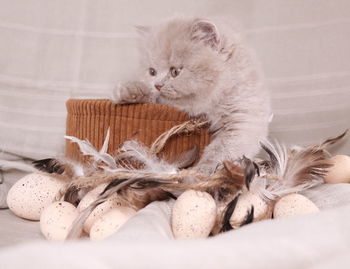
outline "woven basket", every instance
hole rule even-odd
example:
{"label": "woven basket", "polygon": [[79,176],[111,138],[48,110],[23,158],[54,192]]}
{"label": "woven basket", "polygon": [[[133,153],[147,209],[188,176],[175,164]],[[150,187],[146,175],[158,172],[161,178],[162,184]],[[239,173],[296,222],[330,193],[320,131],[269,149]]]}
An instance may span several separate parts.
{"label": "woven basket", "polygon": [[[99,149],[102,145],[108,129],[110,127],[110,138],[108,152],[113,153],[122,142],[132,138],[136,139],[149,147],[157,137],[174,126],[189,120],[188,115],[172,107],[158,104],[113,105],[109,100],[84,100],[70,99],[66,104],[68,115],[67,114],[66,131],[67,135],[90,141],[93,146]],[[161,154],[163,158],[172,159],[179,154],[192,148],[197,144],[201,153],[210,140],[210,136],[207,129],[203,129],[189,136],[184,135],[171,137],[168,141]],[[66,149],[66,156],[79,161],[85,160],[81,155],[77,145],[67,140]]]}

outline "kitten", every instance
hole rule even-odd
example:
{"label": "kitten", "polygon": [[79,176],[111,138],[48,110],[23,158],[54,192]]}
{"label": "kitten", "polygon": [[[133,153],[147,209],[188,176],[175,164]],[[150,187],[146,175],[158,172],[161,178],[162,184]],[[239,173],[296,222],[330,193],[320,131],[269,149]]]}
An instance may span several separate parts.
{"label": "kitten", "polygon": [[212,141],[205,149],[201,158],[194,169],[205,174],[211,174],[223,160],[234,160],[243,156],[251,158],[259,151],[259,141],[266,138],[268,130],[268,120],[270,113],[270,103],[269,94],[262,82],[262,78],[259,68],[250,51],[240,38],[239,34],[224,26],[220,26],[201,19],[189,19],[177,18],[155,27],[138,27],[141,35],[141,72],[137,80],[121,84],[114,92],[113,102],[121,104],[126,103],[135,103],[154,102],[173,106],[193,116],[204,116],[211,122]]}

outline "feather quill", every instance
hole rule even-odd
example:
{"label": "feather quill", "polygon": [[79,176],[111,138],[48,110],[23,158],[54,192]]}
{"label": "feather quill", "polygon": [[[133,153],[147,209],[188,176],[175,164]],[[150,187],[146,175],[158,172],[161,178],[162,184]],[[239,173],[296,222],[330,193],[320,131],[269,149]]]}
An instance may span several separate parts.
{"label": "feather quill", "polygon": [[89,141],[85,140],[81,140],[75,137],[71,136],[65,136],[65,138],[77,144],[78,145],[80,150],[83,155],[91,156],[95,162],[96,163],[101,162],[101,161],[108,165],[108,166],[112,168],[116,168],[117,166],[115,159],[109,154],[107,152],[110,134],[110,132],[108,128],[107,134],[102,147],[99,152],[96,150]]}
{"label": "feather quill", "polygon": [[99,152],[101,154],[106,154],[108,150],[108,146],[110,137],[110,128],[108,128],[106,136],[102,146]]}

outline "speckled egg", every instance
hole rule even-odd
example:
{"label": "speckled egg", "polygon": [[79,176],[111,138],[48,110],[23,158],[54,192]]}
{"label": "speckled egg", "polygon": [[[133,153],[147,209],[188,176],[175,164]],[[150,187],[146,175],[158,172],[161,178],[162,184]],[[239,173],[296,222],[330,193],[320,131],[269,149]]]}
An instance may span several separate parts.
{"label": "speckled egg", "polygon": [[40,220],[40,228],[42,233],[46,239],[51,240],[64,240],[69,232],[72,224],[79,214],[79,212],[76,207],[67,202],[59,201],[51,204],[45,208],[41,215]]}
{"label": "speckled egg", "polygon": [[207,237],[210,233],[215,223],[216,215],[216,205],[215,201],[211,195],[205,192],[190,190],[188,190],[179,196],[174,205],[172,213],[172,227],[173,233],[175,238],[203,238]]}
{"label": "speckled egg", "polygon": [[[84,224],[84,228],[83,228],[86,233],[89,233],[91,228],[93,224],[98,218],[112,209],[120,207],[126,205],[119,198],[117,194],[113,194],[112,196],[108,198],[105,202],[96,207],[85,222]],[[81,212],[82,211],[86,208],[94,201],[98,198],[99,194],[104,190],[107,185],[108,184],[101,184],[86,194],[81,201],[78,206],[78,210]]]}
{"label": "speckled egg", "polygon": [[304,196],[300,194],[290,194],[281,198],[275,205],[273,213],[274,218],[280,218],[290,216],[303,215],[307,214],[316,213],[320,211],[316,205],[310,200]]}
{"label": "speckled egg", "polygon": [[332,162],[333,166],[329,168],[328,172],[325,177],[325,182],[334,184],[335,183],[350,183],[350,157],[345,155],[335,155],[337,156],[333,156],[330,160]]}
{"label": "speckled egg", "polygon": [[55,199],[61,188],[64,186],[65,182],[61,180],[42,174],[36,173],[32,173],[18,180],[12,187],[9,191],[7,198],[7,203],[11,211],[18,216],[26,219],[33,220],[39,220],[42,212],[46,206],[52,203]]}
{"label": "speckled egg", "polygon": [[257,195],[250,192],[247,192],[240,195],[233,213],[230,219],[230,224],[233,228],[237,228],[241,226],[252,207],[254,207],[254,212],[253,221],[258,221],[264,219],[270,218],[272,214],[272,211],[267,203]]}
{"label": "speckled egg", "polygon": [[135,210],[128,207],[124,207],[120,206],[120,207],[109,210],[107,213],[99,217],[93,224],[90,230],[90,240],[101,240],[113,234],[119,230],[130,218],[136,214]]}

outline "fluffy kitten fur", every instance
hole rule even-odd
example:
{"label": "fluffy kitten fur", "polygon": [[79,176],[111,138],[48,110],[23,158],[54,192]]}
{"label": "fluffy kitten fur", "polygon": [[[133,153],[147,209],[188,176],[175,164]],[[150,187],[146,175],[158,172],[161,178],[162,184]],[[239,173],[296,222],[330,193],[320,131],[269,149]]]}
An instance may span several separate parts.
{"label": "fluffy kitten fur", "polygon": [[205,116],[211,123],[210,130],[213,134],[211,143],[207,146],[200,160],[194,168],[206,174],[212,173],[223,160],[234,160],[242,156],[253,157],[259,150],[259,141],[266,138],[268,130],[268,120],[270,112],[270,106],[269,95],[262,82],[262,77],[258,65],[249,49],[243,42],[237,32],[222,25],[216,25],[210,22],[196,18],[192,19],[176,18],[154,27],[138,27],[141,37],[140,47],[141,51],[141,71],[137,81],[132,81],[119,85],[114,92],[113,102],[118,103],[131,103],[154,102],[173,106],[193,116]]}

